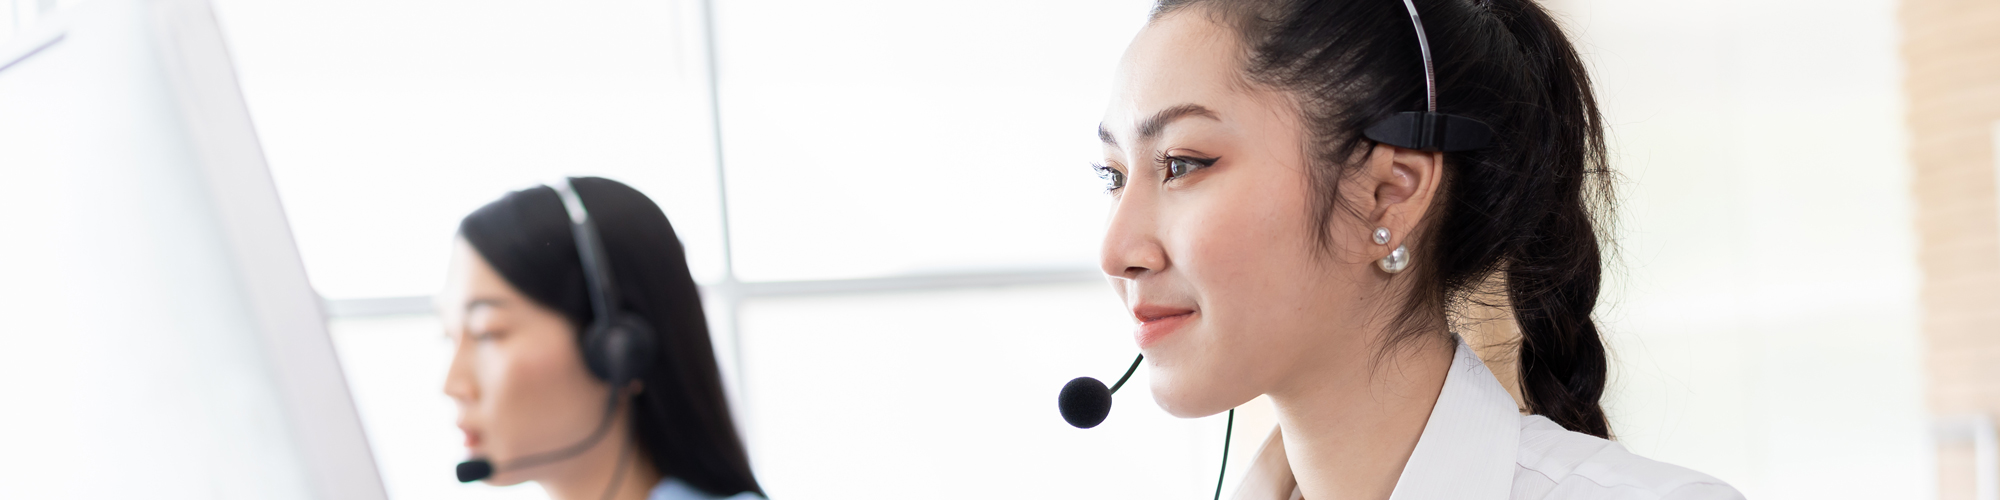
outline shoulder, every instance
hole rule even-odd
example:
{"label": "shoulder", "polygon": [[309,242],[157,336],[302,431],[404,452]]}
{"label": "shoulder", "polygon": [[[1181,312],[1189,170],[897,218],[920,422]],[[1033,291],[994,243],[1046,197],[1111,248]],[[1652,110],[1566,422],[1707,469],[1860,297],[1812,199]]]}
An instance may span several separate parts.
{"label": "shoulder", "polygon": [[1739,500],[1744,497],[1732,487],[1718,479],[1690,469],[1645,458],[1631,453],[1618,443],[1588,435],[1569,431],[1542,416],[1522,416],[1513,495],[1514,499],[1583,500]]}
{"label": "shoulder", "polygon": [[676,478],[668,477],[661,480],[649,494],[648,500],[767,500],[764,496],[751,492],[741,492],[737,494],[725,497],[712,495],[696,489]]}

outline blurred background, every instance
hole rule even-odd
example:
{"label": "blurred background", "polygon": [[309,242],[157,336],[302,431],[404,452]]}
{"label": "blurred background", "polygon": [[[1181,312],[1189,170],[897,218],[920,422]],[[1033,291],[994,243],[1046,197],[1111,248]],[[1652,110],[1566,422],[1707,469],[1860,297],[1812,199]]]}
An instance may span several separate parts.
{"label": "blurred background", "polygon": [[[328,306],[334,341],[392,498],[541,498],[534,486],[460,485],[446,473],[462,455],[451,402],[440,393],[449,347],[431,307],[458,218],[504,193],[562,174],[611,176],[646,191],[673,219],[708,298],[718,349],[759,476],[773,498],[1206,497],[1221,450],[1222,419],[1175,420],[1129,391],[1105,425],[1086,432],[1064,425],[1053,407],[1055,391],[1072,376],[1116,377],[1131,359],[1127,319],[1094,265],[1107,200],[1089,165],[1114,63],[1151,6],[1146,0],[1025,0],[1009,2],[742,0],[214,0],[311,281]],[[1969,0],[1685,1],[1549,0],[1593,67],[1620,177],[1616,258],[1600,311],[1615,363],[1608,398],[1615,434],[1636,453],[1717,475],[1753,498],[2000,498],[2000,452],[1988,414],[2000,410],[2000,227],[1994,150],[2000,142],[2000,3]],[[0,42],[77,1],[0,0]],[[1233,454],[1249,456],[1273,422],[1264,401],[1243,408]]]}

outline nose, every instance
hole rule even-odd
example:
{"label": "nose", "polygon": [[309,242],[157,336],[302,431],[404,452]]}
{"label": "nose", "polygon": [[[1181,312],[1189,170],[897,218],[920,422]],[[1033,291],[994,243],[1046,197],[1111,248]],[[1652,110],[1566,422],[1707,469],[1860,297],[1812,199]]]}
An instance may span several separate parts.
{"label": "nose", "polygon": [[1158,220],[1156,198],[1147,190],[1129,188],[1114,202],[1112,216],[1102,244],[1100,259],[1100,271],[1113,278],[1136,279],[1146,274],[1164,270],[1168,264],[1168,258],[1157,236]]}
{"label": "nose", "polygon": [[467,404],[476,399],[478,395],[478,388],[471,371],[471,361],[468,355],[472,342],[461,339],[454,343],[454,351],[444,384],[442,389],[445,394],[461,404]]}

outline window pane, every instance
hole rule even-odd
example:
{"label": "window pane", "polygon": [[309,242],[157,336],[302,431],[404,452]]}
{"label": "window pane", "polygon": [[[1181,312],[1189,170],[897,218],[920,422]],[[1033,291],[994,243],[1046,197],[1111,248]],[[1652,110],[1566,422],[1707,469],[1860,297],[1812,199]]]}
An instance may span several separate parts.
{"label": "window pane", "polygon": [[563,174],[603,175],[635,185],[664,207],[683,240],[698,279],[715,279],[721,272],[719,209],[699,61],[681,39],[699,18],[675,10],[675,2],[612,1],[562,2],[550,0],[499,3],[464,0],[301,2],[218,0],[218,11],[230,41],[245,93],[313,283],[323,296],[339,298],[432,294],[441,284],[449,241],[460,217],[500,195]]}
{"label": "window pane", "polygon": [[[1074,429],[1061,419],[1055,403],[1060,388],[1074,376],[1092,376],[1111,383],[1137,354],[1125,332],[1132,328],[1115,296],[1101,283],[748,300],[741,314],[745,374],[743,394],[751,449],[761,479],[773,498],[858,499],[909,498],[1206,498],[1213,488],[1224,423],[1220,417],[1193,420],[1173,419],[1152,402],[1144,368],[1116,396],[1114,409],[1104,424],[1089,430]],[[1240,429],[1238,439],[1255,444],[1270,430],[1268,420],[1260,429]]]}
{"label": "window pane", "polygon": [[1103,184],[1087,166],[1100,155],[1094,131],[1107,102],[1111,75],[1124,46],[1144,21],[1149,1],[1038,0],[1010,2],[718,0],[716,25],[723,136],[737,272],[746,279],[802,279],[889,275],[938,269],[1092,266],[1105,212]]}

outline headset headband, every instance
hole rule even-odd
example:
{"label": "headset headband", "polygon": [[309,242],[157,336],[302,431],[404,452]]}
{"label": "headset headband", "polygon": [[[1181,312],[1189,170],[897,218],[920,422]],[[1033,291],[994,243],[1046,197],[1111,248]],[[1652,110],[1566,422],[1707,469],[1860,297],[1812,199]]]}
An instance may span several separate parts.
{"label": "headset headband", "polygon": [[1401,147],[1430,151],[1454,152],[1486,148],[1493,133],[1491,127],[1475,119],[1437,112],[1437,96],[1436,79],[1431,52],[1421,19],[1412,0],[1403,0],[1416,32],[1423,63],[1426,89],[1426,110],[1397,113],[1367,128],[1363,134],[1371,140]]}
{"label": "headset headband", "polygon": [[608,266],[608,259],[605,255],[593,221],[568,177],[547,184],[558,194],[571,225],[576,247],[581,261],[594,314],[598,321],[605,321],[612,316],[617,301],[616,290]]}
{"label": "headset headband", "polygon": [[1433,61],[1425,32],[1420,18],[1412,0],[1403,0],[1418,37],[1419,46],[1424,65],[1427,103],[1427,112],[1437,112],[1437,94]]}

